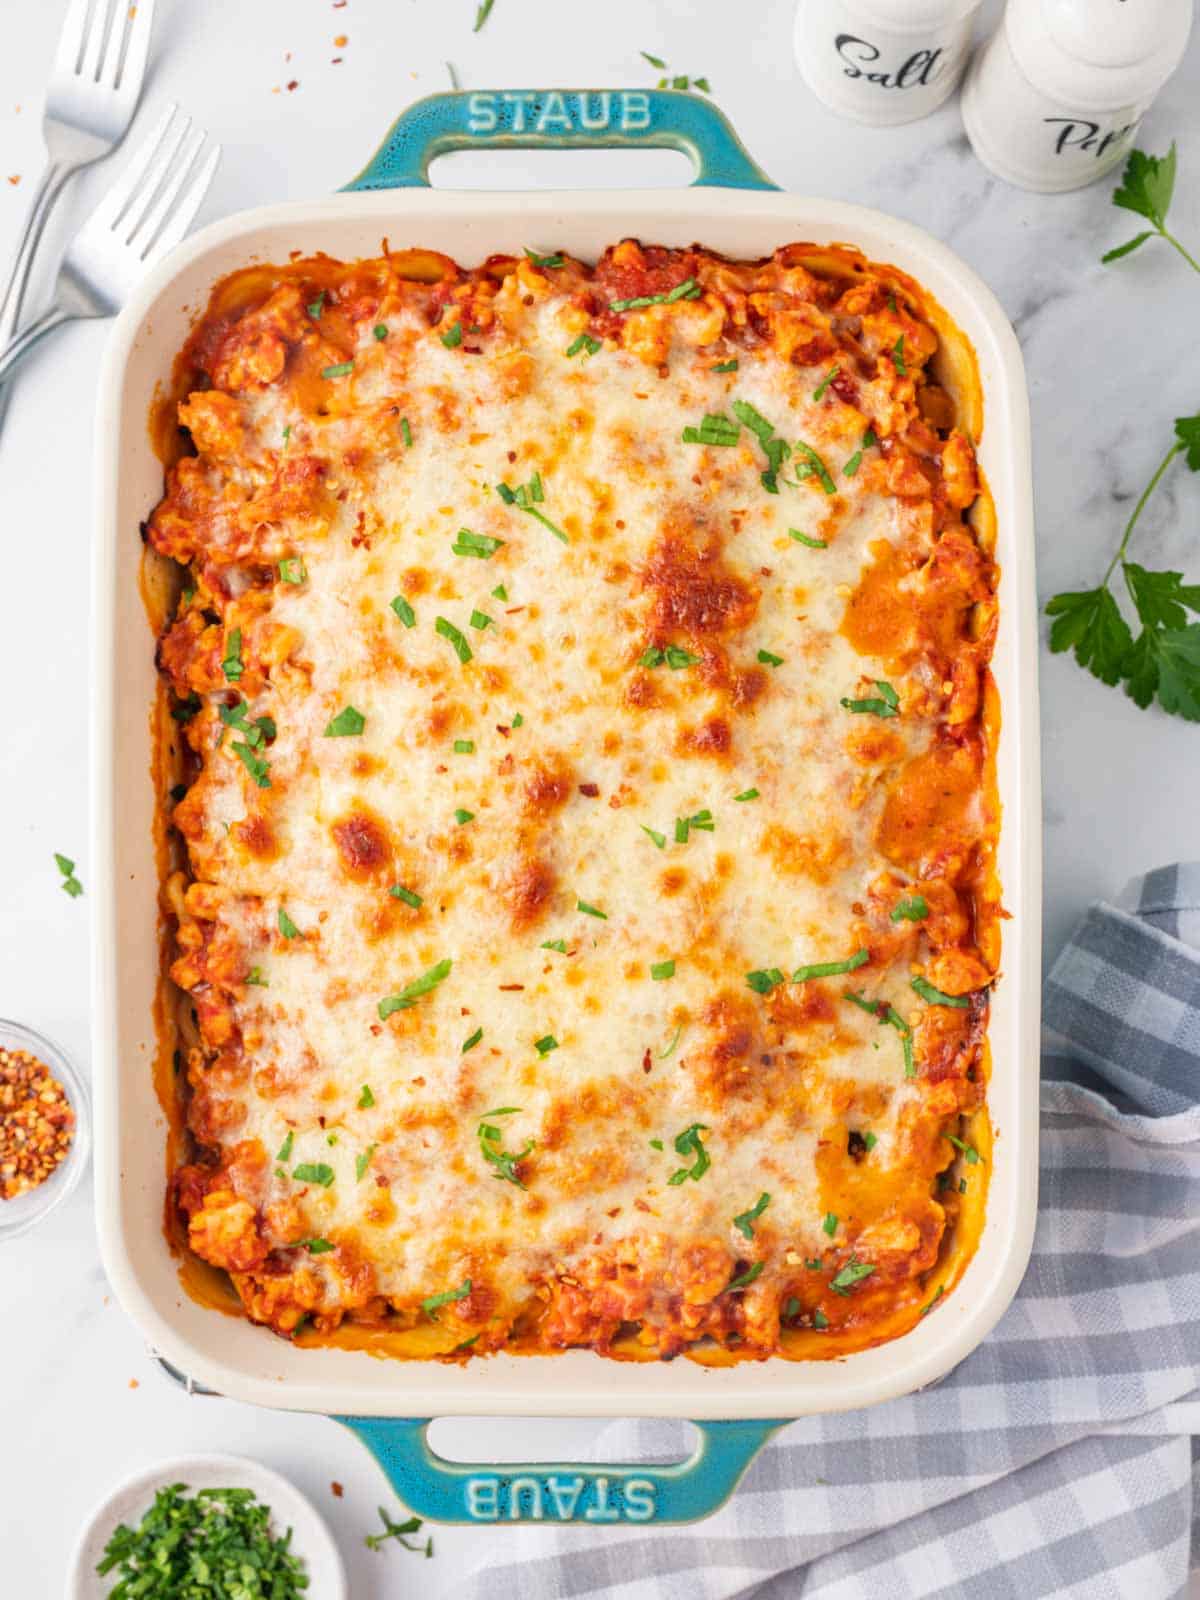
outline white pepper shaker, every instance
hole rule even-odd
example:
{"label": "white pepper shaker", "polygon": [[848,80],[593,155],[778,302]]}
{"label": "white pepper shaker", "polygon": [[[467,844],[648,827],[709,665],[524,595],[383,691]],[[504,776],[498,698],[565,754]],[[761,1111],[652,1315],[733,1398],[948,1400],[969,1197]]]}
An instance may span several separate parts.
{"label": "white pepper shaker", "polygon": [[807,84],[821,100],[841,115],[874,125],[893,125],[914,120],[931,112],[949,96],[960,79],[968,58],[974,17],[982,0],[799,0],[793,41],[797,63]]}
{"label": "white pepper shaker", "polygon": [[1039,192],[1060,192],[1087,185],[1123,161],[1134,142],[1139,122],[1183,56],[1192,21],[1193,0],[1009,0],[1001,24],[972,60],[962,98],[962,118],[977,158],[995,174],[1011,184]]}

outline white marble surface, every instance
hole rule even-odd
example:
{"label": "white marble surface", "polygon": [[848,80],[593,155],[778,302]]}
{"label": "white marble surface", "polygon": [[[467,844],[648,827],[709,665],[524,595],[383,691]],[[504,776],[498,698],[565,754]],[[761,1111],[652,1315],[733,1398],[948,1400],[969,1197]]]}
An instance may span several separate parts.
{"label": "white marble surface", "polygon": [[[1196,408],[1194,333],[1200,322],[1200,284],[1169,250],[1154,247],[1113,269],[1098,266],[1100,252],[1135,231],[1109,204],[1110,183],[1064,197],[1031,197],[994,182],[970,155],[954,102],[924,122],[893,130],[858,129],[827,114],[804,89],[790,55],[792,0],[745,0],[740,7],[608,0],[602,12],[537,0],[499,0],[483,33],[471,34],[475,0],[207,1],[162,0],[149,107],[177,97],[225,143],[225,158],[204,216],[286,197],[316,197],[344,183],[361,165],[396,112],[418,95],[446,87],[448,57],[468,87],[552,84],[649,85],[655,77],[637,51],[663,55],[675,70],[706,74],[749,148],[783,187],[872,204],[915,221],[949,242],[991,284],[1014,319],[1025,350],[1033,406],[1040,594],[1094,580],[1116,539],[1124,515],[1165,448],[1173,416]],[[438,1531],[435,1561],[363,1548],[378,1502],[391,1503],[380,1474],[359,1444],[329,1421],[186,1397],[157,1375],[134,1328],[111,1299],[98,1261],[86,1186],[35,1236],[0,1247],[0,1543],[3,1592],[27,1600],[59,1595],[71,1541],[89,1506],[119,1477],[156,1458],[208,1449],[249,1453],[290,1475],[329,1515],[349,1563],[355,1600],[399,1594],[452,1595],[462,1563],[483,1559],[502,1533]],[[87,642],[92,404],[104,325],[64,330],[22,376],[0,448],[1,526],[0,1011],[54,1034],[88,1067],[87,904],[61,894],[51,852],[75,856],[85,886],[95,866],[86,856]],[[1114,890],[1129,873],[1195,851],[1200,729],[1145,712],[1042,651],[1047,953],[1054,954],[1086,899]],[[6,260],[40,163],[40,97],[63,6],[4,3],[0,76],[0,259]],[[481,186],[671,184],[681,179],[679,157],[617,154],[461,158],[456,180]],[[1200,50],[1196,45],[1150,116],[1141,142],[1155,150],[1180,140],[1182,177],[1174,217],[1185,240],[1200,241]],[[1138,558],[1199,568],[1200,480],[1176,469],[1145,520]],[[500,1456],[517,1429],[486,1423],[457,1426],[456,1438]],[[522,1449],[558,1435],[553,1454],[592,1429],[562,1424],[520,1431]],[[73,217],[109,177],[103,167],[72,191]]]}

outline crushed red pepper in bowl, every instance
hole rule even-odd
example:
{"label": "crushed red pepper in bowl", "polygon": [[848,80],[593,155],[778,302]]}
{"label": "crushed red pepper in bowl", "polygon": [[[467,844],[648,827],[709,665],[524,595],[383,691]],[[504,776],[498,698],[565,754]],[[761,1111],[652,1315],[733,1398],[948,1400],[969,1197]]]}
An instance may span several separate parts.
{"label": "crushed red pepper in bowl", "polygon": [[11,1200],[46,1182],[68,1155],[74,1135],[76,1116],[66,1090],[47,1064],[29,1050],[0,1047],[0,1200]]}

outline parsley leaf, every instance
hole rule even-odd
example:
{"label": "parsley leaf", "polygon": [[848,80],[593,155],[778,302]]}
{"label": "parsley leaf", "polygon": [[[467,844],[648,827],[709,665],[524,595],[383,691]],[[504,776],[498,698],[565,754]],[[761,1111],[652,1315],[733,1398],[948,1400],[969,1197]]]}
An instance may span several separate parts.
{"label": "parsley leaf", "polygon": [[762,1214],[769,1204],[771,1196],[766,1192],[762,1192],[753,1208],[733,1217],[733,1225],[748,1239],[753,1237],[753,1224]]}
{"label": "parsley leaf", "polygon": [[61,887],[71,898],[77,898],[84,893],[83,886],[75,875],[75,863],[70,859],[55,851],[54,858],[63,880]]}
{"label": "parsley leaf", "polygon": [[435,623],[435,631],[451,643],[460,662],[465,665],[471,661],[473,657],[470,645],[462,632],[453,624],[443,617],[437,616]]}
{"label": "parsley leaf", "polygon": [[[407,1536],[418,1532],[423,1525],[422,1518],[413,1515],[400,1524],[391,1520],[383,1507],[378,1508],[385,1531],[378,1534],[365,1536],[364,1541],[369,1550],[378,1551],[388,1539],[394,1539],[407,1550],[413,1553],[423,1553],[428,1559],[433,1553],[432,1537],[428,1537],[424,1546],[410,1544]],[[485,15],[495,0],[486,0],[480,10]],[[483,23],[477,21],[476,32]]]}
{"label": "parsley leaf", "polygon": [[876,1270],[875,1266],[861,1262],[852,1253],[847,1263],[830,1282],[830,1289],[843,1296],[847,1294],[850,1288],[870,1275]]}
{"label": "parsley leaf", "polygon": [[1157,157],[1136,149],[1130,152],[1120,184],[1112,196],[1113,205],[1143,217],[1152,224],[1151,230],[1143,231],[1127,242],[1105,253],[1100,260],[1105,264],[1129,255],[1155,234],[1167,241],[1195,271],[1200,272],[1200,265],[1165,225],[1173,196],[1176,176],[1176,149],[1174,141],[1165,157]]}
{"label": "parsley leaf", "polygon": [[517,1172],[518,1165],[536,1148],[535,1140],[529,1139],[521,1152],[509,1152],[502,1148],[502,1130],[488,1119],[517,1113],[520,1108],[512,1107],[501,1107],[485,1113],[477,1128],[481,1153],[486,1161],[497,1169],[493,1176],[500,1181],[506,1181],[521,1189],[527,1188]]}
{"label": "parsley leaf", "polygon": [[450,1303],[461,1301],[470,1295],[472,1288],[471,1278],[467,1278],[462,1284],[455,1289],[445,1291],[425,1298],[421,1303],[421,1309],[435,1321],[438,1320],[435,1314],[438,1308]]}
{"label": "parsley leaf", "polygon": [[378,1002],[378,1013],[380,1020],[386,1020],[395,1012],[413,1007],[418,999],[432,991],[449,975],[453,964],[451,959],[446,958],[428,970],[425,974],[409,983],[395,995],[386,997]]}
{"label": "parsley leaf", "polygon": [[360,735],[365,727],[365,716],[352,706],[348,705],[333,717],[324,730],[324,737],[343,737]]}
{"label": "parsley leaf", "polygon": [[761,1261],[757,1261],[732,1279],[725,1287],[725,1293],[741,1289],[754,1282],[763,1270],[765,1264]]}
{"label": "parsley leaf", "polygon": [[929,914],[928,903],[922,895],[903,896],[890,913],[890,920],[895,923],[902,920],[913,922],[924,920]]}
{"label": "parsley leaf", "polygon": [[1125,672],[1133,641],[1131,631],[1106,584],[1092,590],[1060,593],[1054,596],[1046,606],[1046,613],[1055,619],[1050,632],[1050,648],[1054,654],[1072,650],[1079,665],[1109,686],[1117,684]]}
{"label": "parsley leaf", "polygon": [[678,1186],[688,1179],[698,1182],[711,1166],[711,1159],[704,1146],[701,1135],[711,1130],[705,1125],[693,1123],[674,1138],[673,1145],[676,1153],[685,1158],[694,1157],[693,1165],[676,1170],[668,1179],[669,1186]]}
{"label": "parsley leaf", "polygon": [[280,907],[278,913],[278,925],[281,935],[290,940],[300,936],[300,930],[283,907]]}

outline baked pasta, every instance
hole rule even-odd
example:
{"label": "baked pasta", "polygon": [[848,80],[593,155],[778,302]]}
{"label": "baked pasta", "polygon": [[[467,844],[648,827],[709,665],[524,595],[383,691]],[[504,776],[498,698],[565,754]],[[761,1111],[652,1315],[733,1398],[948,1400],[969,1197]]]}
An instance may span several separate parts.
{"label": "baked pasta", "polygon": [[251,267],[219,283],[178,361],[171,403],[179,440],[144,537],[181,579],[159,636],[169,1037],[183,1131],[173,1145],[170,1212],[191,1255],[227,1273],[247,1315],[281,1335],[433,1358],[588,1347],[603,1355],[821,1358],[895,1337],[951,1288],[978,1234],[989,1168],[986,1024],[998,959],[994,693],[987,670],[997,620],[990,512],[972,448],[982,422],[970,348],[917,283],[846,248],[791,245],[758,262],[621,241],[590,266],[562,252],[492,257],[474,270],[427,250]]}

